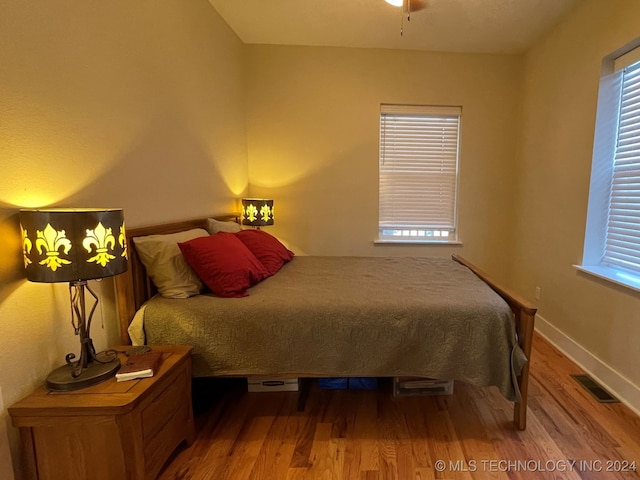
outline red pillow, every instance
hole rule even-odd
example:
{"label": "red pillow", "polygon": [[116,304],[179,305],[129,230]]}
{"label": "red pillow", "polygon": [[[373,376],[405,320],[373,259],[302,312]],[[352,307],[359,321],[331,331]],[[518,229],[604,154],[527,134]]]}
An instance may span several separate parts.
{"label": "red pillow", "polygon": [[253,229],[249,229],[234,233],[264,266],[270,275],[274,275],[283,265],[294,257],[294,253],[287,249],[278,239],[262,230]]}
{"label": "red pillow", "polygon": [[212,292],[221,297],[242,297],[248,295],[247,289],[270,275],[262,264],[236,236],[231,233],[221,232],[214,235],[196,238],[178,245],[187,262]]}

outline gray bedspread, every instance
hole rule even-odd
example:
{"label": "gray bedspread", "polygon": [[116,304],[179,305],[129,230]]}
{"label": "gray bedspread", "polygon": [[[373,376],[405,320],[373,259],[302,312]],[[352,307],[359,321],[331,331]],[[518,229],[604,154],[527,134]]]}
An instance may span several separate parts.
{"label": "gray bedspread", "polygon": [[250,289],[248,297],[228,299],[206,294],[184,299],[152,298],[144,309],[144,326],[147,344],[188,344],[194,346],[193,371],[195,376],[257,375],[340,376],[418,376],[457,380],[481,386],[496,385],[507,399],[519,401],[520,395],[515,379],[527,359],[517,344],[513,315],[506,303],[467,268],[450,259],[406,257],[311,257],[297,256],[276,274]]}

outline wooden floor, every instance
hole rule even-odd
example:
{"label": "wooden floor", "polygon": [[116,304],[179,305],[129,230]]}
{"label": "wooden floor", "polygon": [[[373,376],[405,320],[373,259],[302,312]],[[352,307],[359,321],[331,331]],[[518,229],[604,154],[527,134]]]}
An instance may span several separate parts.
{"label": "wooden floor", "polygon": [[504,479],[640,479],[640,419],[621,403],[600,404],[569,376],[582,371],[538,336],[534,340],[527,431],[516,431],[512,422],[512,404],[504,399],[495,388],[478,388],[456,382],[453,395],[433,397],[393,397],[390,381],[382,381],[377,391],[321,390],[312,382],[305,410],[297,411],[297,393],[246,393],[238,382],[197,382],[194,386],[197,438],[190,448],[181,447],[159,477],[163,480],[284,479]]}

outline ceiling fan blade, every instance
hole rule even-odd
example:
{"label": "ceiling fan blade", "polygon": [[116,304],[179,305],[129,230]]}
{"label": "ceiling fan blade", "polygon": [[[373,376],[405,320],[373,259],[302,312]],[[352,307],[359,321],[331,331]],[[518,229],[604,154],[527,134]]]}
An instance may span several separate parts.
{"label": "ceiling fan blade", "polygon": [[427,8],[427,1],[425,0],[406,0],[409,13],[413,13],[424,9]]}

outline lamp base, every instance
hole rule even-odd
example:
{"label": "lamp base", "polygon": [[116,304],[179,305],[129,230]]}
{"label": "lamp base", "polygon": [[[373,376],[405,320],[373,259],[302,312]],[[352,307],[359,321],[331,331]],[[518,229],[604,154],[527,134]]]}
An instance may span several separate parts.
{"label": "lamp base", "polygon": [[114,376],[121,365],[119,360],[116,356],[112,361],[105,363],[94,361],[90,363],[76,378],[72,376],[73,367],[70,365],[64,365],[52,371],[46,379],[46,385],[49,390],[56,391],[71,391],[88,387],[103,382]]}

